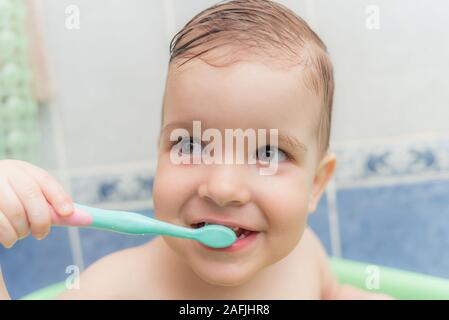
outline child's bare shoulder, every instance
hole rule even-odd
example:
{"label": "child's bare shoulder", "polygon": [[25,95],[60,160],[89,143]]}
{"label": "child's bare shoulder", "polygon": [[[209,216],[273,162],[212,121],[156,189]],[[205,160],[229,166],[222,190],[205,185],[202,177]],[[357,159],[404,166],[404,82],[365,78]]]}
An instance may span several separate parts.
{"label": "child's bare shoulder", "polygon": [[333,291],[335,286],[337,286],[336,278],[335,277],[331,270],[328,256],[324,247],[321,241],[313,231],[311,228],[307,228],[304,233],[303,237],[304,243],[303,242],[304,250],[308,256],[310,261],[312,261],[319,275],[320,298],[326,299],[330,291]]}
{"label": "child's bare shoulder", "polygon": [[144,245],[123,250],[110,254],[100,259],[87,268],[81,275],[79,281],[79,289],[71,289],[64,292],[57,298],[61,299],[138,299],[140,294],[142,293],[149,277],[151,277],[151,268],[149,268],[152,258],[151,242]]}
{"label": "child's bare shoulder", "polygon": [[308,227],[305,229],[299,244],[296,249],[296,254],[300,255],[301,258],[307,258],[306,262],[307,261],[314,263],[321,263],[328,258],[327,257],[326,251],[323,246],[320,240],[315,233],[310,227]]}

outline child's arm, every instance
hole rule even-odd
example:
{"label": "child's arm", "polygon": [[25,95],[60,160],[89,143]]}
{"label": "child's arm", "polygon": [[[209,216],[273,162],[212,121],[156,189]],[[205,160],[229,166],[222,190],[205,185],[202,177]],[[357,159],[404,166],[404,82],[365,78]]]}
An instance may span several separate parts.
{"label": "child's arm", "polygon": [[112,299],[117,299],[117,287],[115,287],[116,282],[113,276],[110,277],[109,282],[106,278],[108,275],[107,269],[103,268],[103,259],[101,259],[88,268],[79,276],[78,283],[79,287],[73,286],[73,288],[68,289],[58,295],[56,299],[61,300],[83,300]]}
{"label": "child's arm", "polygon": [[114,300],[121,299],[133,299],[139,296],[142,290],[148,293],[148,288],[144,286],[143,276],[147,267],[146,263],[147,251],[144,246],[140,246],[118,251],[108,255],[100,259],[87,268],[81,275],[78,283],[80,288],[73,288],[64,292],[57,297],[57,299],[68,300],[76,300],[81,299],[85,300],[102,299]]}
{"label": "child's arm", "polygon": [[317,257],[321,276],[321,298],[324,300],[366,300],[393,299],[392,297],[382,294],[369,292],[347,285],[343,285],[339,284],[336,277],[331,270],[328,257],[320,241],[312,231],[312,245]]}
{"label": "child's arm", "polygon": [[1,268],[0,269],[0,300],[10,300],[10,299],[5,283],[3,279]]}
{"label": "child's arm", "polygon": [[117,270],[117,266],[123,263],[118,257],[121,253],[114,253],[100,259],[87,268],[80,276],[77,283],[78,287],[74,286],[72,288],[68,289],[58,296],[57,299],[66,300],[76,300],[81,299],[85,300],[98,299],[120,299],[122,291],[125,291],[119,287],[124,284],[119,282],[123,279],[120,275],[120,270]]}

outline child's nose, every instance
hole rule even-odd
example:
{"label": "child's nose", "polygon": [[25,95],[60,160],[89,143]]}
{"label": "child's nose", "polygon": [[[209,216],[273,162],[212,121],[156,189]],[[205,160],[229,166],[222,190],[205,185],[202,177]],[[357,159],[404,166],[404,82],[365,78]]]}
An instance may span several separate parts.
{"label": "child's nose", "polygon": [[205,180],[200,185],[198,189],[198,193],[201,198],[207,201],[212,202],[221,207],[230,206],[241,206],[249,202],[251,197],[250,191],[247,184],[247,180],[242,170],[244,166],[240,169],[239,166],[227,165],[214,165],[210,170]]}

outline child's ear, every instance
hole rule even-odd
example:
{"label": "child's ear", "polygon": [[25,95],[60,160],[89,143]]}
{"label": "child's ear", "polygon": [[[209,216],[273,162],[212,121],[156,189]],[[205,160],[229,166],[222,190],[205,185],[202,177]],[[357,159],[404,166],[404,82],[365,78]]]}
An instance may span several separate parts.
{"label": "child's ear", "polygon": [[308,212],[313,213],[316,209],[318,203],[328,183],[331,179],[335,171],[336,167],[336,157],[334,153],[328,152],[323,158],[320,163],[315,174],[314,181],[312,186],[312,190],[310,195],[309,202]]}

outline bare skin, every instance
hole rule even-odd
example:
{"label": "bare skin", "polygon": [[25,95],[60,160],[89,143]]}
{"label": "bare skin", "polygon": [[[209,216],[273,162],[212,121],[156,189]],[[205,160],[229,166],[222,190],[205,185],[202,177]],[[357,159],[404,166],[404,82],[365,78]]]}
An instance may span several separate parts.
{"label": "bare skin", "polygon": [[306,229],[299,245],[284,259],[266,268],[251,281],[239,286],[218,287],[205,282],[195,274],[191,270],[165,243],[160,236],[143,246],[122,251],[111,255],[96,262],[81,275],[79,290],[69,290],[60,295],[58,299],[219,299],[223,300],[252,299],[386,299],[390,298],[381,294],[374,294],[351,287],[339,285],[330,270],[326,258],[325,253],[318,240],[310,229]]}
{"label": "bare skin", "polygon": [[[388,297],[366,292],[350,287],[340,286],[331,272],[324,249],[315,235],[307,226],[307,216],[314,212],[324,190],[335,171],[336,159],[332,153],[321,154],[317,144],[316,129],[321,99],[302,83],[300,67],[283,70],[261,63],[244,61],[225,67],[214,67],[200,60],[190,62],[181,70],[170,68],[164,100],[164,118],[158,148],[158,163],[153,192],[155,218],[179,225],[189,227],[194,219],[203,218],[222,219],[247,226],[258,232],[254,242],[240,251],[223,253],[204,249],[195,241],[170,237],[157,237],[147,244],[115,253],[101,259],[88,268],[81,276],[80,289],[68,290],[60,295],[59,299],[375,299]],[[175,164],[169,159],[172,145],[168,135],[172,129],[191,126],[193,120],[200,120],[204,126],[222,131],[227,128],[275,128],[301,143],[301,149],[281,141],[275,148],[281,155],[276,174],[262,177],[258,170],[260,164],[229,165]],[[42,198],[68,199],[61,189],[46,192],[47,184],[55,182],[48,179],[39,183]],[[34,226],[24,208],[19,216],[26,220],[21,222],[22,227],[27,224]],[[42,223],[34,232],[40,237],[48,231]],[[4,284],[0,280],[0,297],[8,298]],[[2,237],[13,244],[16,240],[12,234]],[[13,191],[0,189],[0,199]],[[23,203],[29,200],[18,191],[17,197]],[[13,214],[3,209],[5,221]],[[0,164],[0,174],[6,171]],[[0,230],[15,230],[4,226]],[[14,175],[7,178],[14,180]]]}
{"label": "bare skin", "polygon": [[[164,240],[160,237],[143,246],[114,254],[95,263],[82,276],[80,282],[81,290],[70,290],[61,295],[61,299],[95,299],[99,297],[109,299],[319,299],[323,297],[325,283],[320,282],[322,278],[328,271],[318,258],[316,252],[311,252],[314,246],[322,252],[319,243],[311,231],[307,229],[300,243],[288,257],[266,268],[249,282],[238,286],[227,286],[217,287],[202,280],[167,246]],[[108,269],[108,276],[98,276]],[[126,286],[121,285],[126,282]]]}

